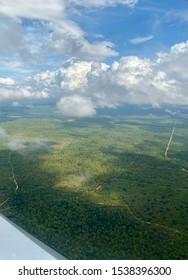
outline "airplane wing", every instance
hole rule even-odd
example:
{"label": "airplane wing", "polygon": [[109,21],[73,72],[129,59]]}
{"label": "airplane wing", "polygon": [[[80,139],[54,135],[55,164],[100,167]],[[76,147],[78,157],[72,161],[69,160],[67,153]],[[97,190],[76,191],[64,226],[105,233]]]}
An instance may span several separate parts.
{"label": "airplane wing", "polygon": [[63,256],[33,236],[11,221],[1,214],[0,215],[0,260],[49,260],[68,259],[64,256]]}

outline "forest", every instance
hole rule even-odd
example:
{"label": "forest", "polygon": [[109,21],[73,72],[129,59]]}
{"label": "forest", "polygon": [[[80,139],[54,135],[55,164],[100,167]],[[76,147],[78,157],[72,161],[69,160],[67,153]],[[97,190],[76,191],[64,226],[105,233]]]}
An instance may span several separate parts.
{"label": "forest", "polygon": [[188,258],[188,125],[186,117],[126,114],[114,115],[101,114],[91,117],[64,117],[52,107],[42,107],[24,109],[7,106],[1,109],[0,124],[0,212],[10,219],[63,255],[71,259],[173,259],[182,260]]}

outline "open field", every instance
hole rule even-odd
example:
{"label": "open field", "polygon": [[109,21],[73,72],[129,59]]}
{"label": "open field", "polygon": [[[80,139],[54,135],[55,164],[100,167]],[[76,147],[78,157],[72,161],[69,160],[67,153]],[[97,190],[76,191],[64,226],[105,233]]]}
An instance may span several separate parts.
{"label": "open field", "polygon": [[[188,259],[188,129],[187,119],[153,116],[129,115],[114,116],[104,115],[88,118],[65,118],[51,108],[46,109],[40,108],[11,112],[8,108],[1,113],[0,127],[4,129],[4,134],[0,136],[0,211],[28,231],[61,253],[73,259]],[[164,155],[169,142],[168,155]],[[176,127],[173,133],[175,122]]]}

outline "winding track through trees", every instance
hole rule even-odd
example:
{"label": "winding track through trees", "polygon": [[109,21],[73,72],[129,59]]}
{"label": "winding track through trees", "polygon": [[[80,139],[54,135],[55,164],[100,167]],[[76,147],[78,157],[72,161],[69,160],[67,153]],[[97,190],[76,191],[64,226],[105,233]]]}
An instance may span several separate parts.
{"label": "winding track through trees", "polygon": [[[173,228],[158,223],[150,222],[138,217],[138,216],[134,214],[132,210],[130,208],[128,204],[118,205],[112,204],[109,206],[118,207],[125,207],[131,216],[136,220],[140,222],[148,225],[152,225],[163,228],[167,230],[172,231],[175,233],[180,234],[184,234],[188,235],[184,232],[182,232]],[[165,154],[164,153],[165,158],[168,158],[168,151],[173,138],[176,127],[176,122],[173,128],[168,142],[166,147]],[[99,205],[106,205],[103,203],[99,203]],[[99,188],[96,189],[96,190],[97,191]],[[184,189],[182,190],[186,190],[188,189]],[[186,171],[188,170],[183,169]]]}
{"label": "winding track through trees", "polygon": [[[173,228],[163,225],[162,225],[158,223],[150,222],[138,217],[138,216],[135,215],[128,205],[128,204],[119,205],[111,204],[110,205],[110,206],[115,207],[125,207],[128,211],[131,216],[136,220],[141,223],[148,224],[146,225],[151,225],[163,228],[164,229],[170,231],[172,231],[177,234],[181,234],[188,235],[184,232],[182,232]],[[106,204],[102,203],[98,203],[98,205],[101,205],[106,206]]]}
{"label": "winding track through trees", "polygon": [[10,179],[14,182],[15,188],[14,193],[1,203],[0,206],[1,207],[6,203],[15,195],[19,188],[19,186],[15,176],[14,170],[11,159],[11,152],[9,152],[9,154],[8,159],[11,170],[12,177]]}

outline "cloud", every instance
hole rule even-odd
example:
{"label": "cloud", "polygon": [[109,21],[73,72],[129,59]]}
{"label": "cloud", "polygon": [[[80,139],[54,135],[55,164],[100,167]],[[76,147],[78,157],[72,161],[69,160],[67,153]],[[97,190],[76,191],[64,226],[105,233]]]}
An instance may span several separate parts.
{"label": "cloud", "polygon": [[171,10],[167,12],[165,18],[169,21],[173,21],[178,19],[179,20],[183,22],[187,22],[188,20],[188,10],[179,11],[173,10]]}
{"label": "cloud", "polygon": [[0,138],[6,137],[7,134],[6,133],[5,129],[1,127],[0,128]]}
{"label": "cloud", "polygon": [[179,84],[180,90],[181,92],[187,89],[185,87],[188,77],[188,71],[187,67],[188,63],[188,41],[186,41],[172,46],[169,53],[159,53],[157,63],[158,67],[160,67],[167,73],[170,78],[175,79],[176,79]]}
{"label": "cloud", "polygon": [[69,91],[79,90],[83,90],[87,85],[87,75],[91,70],[91,68],[92,62],[83,61],[79,62],[76,62],[70,61],[70,63],[68,67],[66,68],[61,68],[60,71],[62,79],[60,86],[62,89],[71,90]]}
{"label": "cloud", "polygon": [[176,111],[168,110],[170,109],[165,109],[165,112],[172,115],[177,115],[177,112]]}
{"label": "cloud", "polygon": [[12,101],[12,106],[14,107],[18,107],[19,106],[19,102],[18,101],[14,101],[13,103]]}
{"label": "cloud", "polygon": [[99,7],[110,6],[114,6],[118,4],[120,4],[125,5],[129,7],[133,7],[140,1],[138,0],[95,0],[91,1],[85,0],[71,0],[67,2],[69,3],[73,3],[77,5],[83,6],[88,8],[91,7]]}
{"label": "cloud", "polygon": [[[168,53],[159,53],[157,59],[140,58],[136,56],[129,56],[121,58],[119,61],[114,62],[111,66],[100,63],[91,63],[80,61],[75,62],[73,61],[63,69],[61,77],[62,81],[60,84],[64,94],[81,96],[83,98],[89,98],[93,108],[108,107],[116,107],[124,103],[137,104],[148,104],[154,107],[158,107],[164,104],[188,104],[187,84],[188,76],[187,66],[188,64],[188,42],[173,45]],[[71,101],[71,96],[67,99]]]}
{"label": "cloud", "polygon": [[82,96],[74,95],[72,96],[66,96],[62,98],[61,99],[57,104],[58,109],[65,115],[72,116],[77,116],[82,117],[95,115],[96,113],[96,112],[90,99]]}
{"label": "cloud", "polygon": [[[58,55],[59,54],[75,56],[90,59],[95,59],[99,60],[108,57],[118,55],[118,52],[114,50],[113,42],[107,41],[103,38],[99,38],[95,41],[89,42],[86,38],[87,34],[80,28],[78,24],[70,19],[69,8],[73,7],[75,10],[78,5],[88,8],[122,4],[132,8],[138,1],[136,0],[119,0],[83,1],[47,0],[43,1],[33,0],[23,2],[22,0],[16,0],[13,2],[10,0],[2,0],[0,6],[0,14],[3,23],[0,26],[0,34],[1,36],[0,49],[6,52],[12,50],[12,54],[14,61],[19,56],[24,61],[32,60],[32,63],[37,63],[41,58],[40,54],[43,53],[43,56],[48,56],[48,52]],[[24,24],[24,19],[29,19],[31,24]],[[40,24],[34,24],[34,20],[40,22]],[[44,49],[46,50],[44,55]]]}
{"label": "cloud", "polygon": [[46,139],[34,138],[28,139],[24,137],[21,135],[14,135],[6,144],[7,147],[12,151],[18,152],[19,154],[23,155],[27,155],[28,153],[40,150],[45,150],[49,148],[50,140]]}
{"label": "cloud", "polygon": [[140,44],[148,41],[152,39],[153,39],[153,35],[149,35],[151,36],[140,37],[134,38],[129,40],[130,43],[134,45],[136,44]]}
{"label": "cloud", "polygon": [[19,0],[14,0],[14,2],[11,0],[1,0],[0,14],[15,19],[21,18],[51,20],[57,19],[61,19],[64,13],[66,8],[77,5],[89,8],[93,7],[97,7],[112,6],[120,4],[125,5],[131,7],[135,6],[140,0],[95,0],[91,1],[83,0],[41,0],[31,0],[27,1]]}
{"label": "cloud", "polygon": [[53,94],[52,92],[66,92],[73,92],[77,91],[78,93],[84,91],[88,84],[88,76],[91,72],[93,76],[99,76],[101,71],[104,71],[110,67],[110,66],[104,63],[88,61],[70,59],[65,63],[63,67],[60,68],[55,71],[50,71],[42,72],[31,77],[27,78],[25,82],[30,85],[31,88],[39,89],[41,90],[45,88]]}
{"label": "cloud", "polygon": [[33,99],[38,99],[47,98],[48,96],[48,91],[47,89],[39,90],[35,90],[33,89],[29,86],[21,86],[17,85],[7,88],[0,88],[0,101],[10,99],[10,100],[26,98]]}
{"label": "cloud", "polygon": [[52,19],[61,17],[62,13],[64,9],[64,2],[66,1],[56,0],[52,0],[54,1],[48,0],[42,1],[34,0],[26,1],[18,0],[14,0],[14,2],[11,1],[13,0],[1,0],[1,3],[0,14],[15,19],[22,18],[35,19],[52,20]]}
{"label": "cloud", "polygon": [[7,147],[12,151],[19,151],[24,149],[25,147],[23,139],[22,140],[20,136],[20,138],[18,137],[15,139],[13,139],[7,142]]}
{"label": "cloud", "polygon": [[8,86],[16,84],[15,83],[15,81],[13,79],[9,78],[0,78],[0,87],[1,85]]}
{"label": "cloud", "polygon": [[58,108],[64,115],[90,116],[95,114],[97,109],[105,107],[114,108],[126,103],[133,104],[147,104],[154,107],[158,107],[164,104],[172,104],[177,105],[188,104],[188,95],[187,90],[188,72],[187,68],[188,62],[188,41],[172,46],[168,53],[159,53],[156,59],[142,58],[135,56],[129,56],[123,57],[110,65],[104,63],[84,60],[70,60],[62,67],[54,71],[46,71],[30,77],[24,81],[20,85],[16,83],[7,87],[5,85],[0,91],[0,99],[18,99],[24,97],[36,99],[45,98],[55,98]]}
{"label": "cloud", "polygon": [[67,19],[65,20],[61,20],[61,22],[58,22],[46,24],[47,28],[53,30],[53,31],[50,35],[48,43],[50,48],[55,51],[62,52],[67,55],[73,55],[79,57],[84,57],[88,59],[101,59],[105,57],[116,56],[119,54],[113,49],[114,47],[113,43],[106,41],[98,41],[90,43],[85,39],[85,33],[79,27],[79,26],[72,21]]}
{"label": "cloud", "polygon": [[27,26],[22,25],[22,21],[16,22],[10,18],[0,17],[0,38],[1,36],[0,45],[0,49],[1,69],[4,68],[9,71],[13,71],[17,72],[18,68],[14,70],[15,66],[20,66],[24,73],[23,66],[27,64],[27,69],[31,64],[31,62],[36,64],[40,60],[39,53],[42,51],[41,47],[44,46],[45,41],[42,34],[38,34],[36,30],[37,26],[32,28]]}
{"label": "cloud", "polygon": [[19,24],[16,23],[8,19],[0,17],[0,34],[1,38],[0,43],[0,50],[3,51],[11,50],[15,48],[21,47],[22,43],[23,45],[22,34],[22,30]]}

